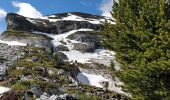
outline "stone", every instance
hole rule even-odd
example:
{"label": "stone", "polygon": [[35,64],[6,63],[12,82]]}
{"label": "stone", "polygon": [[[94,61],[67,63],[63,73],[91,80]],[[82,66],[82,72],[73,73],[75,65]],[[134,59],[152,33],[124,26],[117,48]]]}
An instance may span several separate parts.
{"label": "stone", "polygon": [[[92,48],[93,47],[95,49],[100,49],[104,47],[101,45],[101,39],[100,32],[98,31],[77,31],[79,32],[75,32],[75,33],[68,36],[67,38],[73,40],[80,42],[78,43],[86,44],[90,47]],[[93,52],[93,49],[92,50]]]}
{"label": "stone", "polygon": [[54,52],[53,55],[54,59],[56,60],[59,65],[60,65],[64,64],[64,60],[68,60],[68,58],[64,53],[60,52]]}
{"label": "stone", "polygon": [[7,74],[7,69],[6,68],[1,66],[0,69],[0,81],[4,80]]}
{"label": "stone", "polygon": [[49,96],[50,97],[45,91],[40,97],[40,100],[49,100]]}
{"label": "stone", "polygon": [[36,62],[40,59],[37,57],[33,57],[32,60],[34,62]]}
{"label": "stone", "polygon": [[31,87],[31,91],[36,97],[40,97],[43,93],[44,92],[40,89],[42,88],[40,88],[36,85],[32,85]]}
{"label": "stone", "polygon": [[24,98],[24,100],[31,100],[33,98],[34,94],[31,92],[26,92]]}
{"label": "stone", "polygon": [[84,52],[94,52],[95,50],[95,48],[94,43],[88,43],[90,44],[84,43],[73,43],[72,46],[73,44],[73,49],[78,50]]}
{"label": "stone", "polygon": [[56,47],[56,50],[59,51],[69,51],[68,47],[63,45],[60,45]]}
{"label": "stone", "polygon": [[53,75],[54,73],[55,72],[49,69],[48,72],[49,75]]}

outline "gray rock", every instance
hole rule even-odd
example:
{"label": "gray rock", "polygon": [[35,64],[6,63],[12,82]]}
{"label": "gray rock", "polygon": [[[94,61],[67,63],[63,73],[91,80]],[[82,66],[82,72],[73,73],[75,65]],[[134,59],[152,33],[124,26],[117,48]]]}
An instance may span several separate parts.
{"label": "gray rock", "polygon": [[7,69],[6,68],[1,66],[0,69],[0,81],[4,80],[7,74]]}
{"label": "gray rock", "polygon": [[49,96],[50,97],[47,93],[42,93],[44,94],[40,96],[40,100],[49,100]]}
{"label": "gray rock", "polygon": [[10,66],[17,60],[21,59],[25,54],[24,50],[23,52],[24,48],[25,47],[15,46],[8,46],[10,45],[0,43],[0,80],[3,80],[6,76],[8,74],[7,71]]}
{"label": "gray rock", "polygon": [[51,47],[53,46],[51,42],[52,39],[44,35],[36,34],[29,32],[17,30],[8,30],[4,32],[0,35],[0,39],[4,41],[17,41],[23,43],[25,43],[29,45],[43,47]]}
{"label": "gray rock", "polygon": [[73,49],[78,50],[84,52],[94,52],[95,51],[95,47],[94,43],[88,43],[90,44],[84,43],[73,43],[72,46],[73,44]]}
{"label": "gray rock", "polygon": [[50,89],[48,92],[48,94],[53,95],[59,95],[64,94],[64,91],[61,89]]}
{"label": "gray rock", "polygon": [[54,71],[49,69],[47,71],[49,75],[53,75],[54,73]]}
{"label": "gray rock", "polygon": [[73,63],[73,64],[70,70],[69,69],[69,73],[67,73],[68,76],[72,76],[74,79],[80,72],[80,71],[77,65],[78,64]]}
{"label": "gray rock", "polygon": [[37,57],[33,57],[32,60],[34,62],[38,61],[40,59]]}
{"label": "gray rock", "polygon": [[63,45],[60,45],[56,47],[56,50],[59,51],[69,51],[68,47]]}
{"label": "gray rock", "polygon": [[93,46],[94,49],[98,49],[102,48],[101,42],[101,38],[100,33],[99,31],[81,31],[77,32],[68,36],[67,38],[73,40],[80,41],[78,42],[86,44],[92,48]]}
{"label": "gray rock", "polygon": [[32,99],[34,94],[31,92],[26,92],[24,98],[24,100],[31,100]]}
{"label": "gray rock", "polygon": [[58,64],[64,64],[64,60],[68,60],[68,58],[64,53],[60,52],[54,52],[53,55],[54,58]]}
{"label": "gray rock", "polygon": [[35,85],[31,86],[31,91],[36,97],[40,97],[43,93],[43,92],[40,87],[36,86],[38,85]]}

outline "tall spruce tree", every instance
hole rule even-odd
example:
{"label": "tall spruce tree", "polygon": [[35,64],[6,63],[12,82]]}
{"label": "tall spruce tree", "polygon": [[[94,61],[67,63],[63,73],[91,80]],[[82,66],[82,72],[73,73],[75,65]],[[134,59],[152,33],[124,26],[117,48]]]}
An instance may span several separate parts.
{"label": "tall spruce tree", "polygon": [[118,62],[120,63],[121,70],[116,73],[124,84],[123,89],[131,94],[133,99],[142,100],[144,99],[149,100],[170,100],[170,0],[118,0],[118,2],[114,1],[113,6],[112,13],[111,13],[116,22],[115,26],[109,23],[106,23],[102,31],[103,43],[106,48],[113,50],[117,53],[116,57]]}

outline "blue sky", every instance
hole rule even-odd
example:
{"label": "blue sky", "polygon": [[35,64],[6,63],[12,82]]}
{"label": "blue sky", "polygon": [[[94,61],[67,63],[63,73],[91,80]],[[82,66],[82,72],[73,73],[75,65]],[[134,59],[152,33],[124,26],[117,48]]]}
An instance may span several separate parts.
{"label": "blue sky", "polygon": [[5,17],[7,13],[11,13],[11,12],[20,14],[21,15],[34,18],[37,17],[45,16],[46,15],[59,13],[68,12],[81,12],[95,14],[97,15],[110,16],[109,12],[111,9],[112,0],[1,0],[0,5],[0,32],[4,31],[6,28],[5,21]]}

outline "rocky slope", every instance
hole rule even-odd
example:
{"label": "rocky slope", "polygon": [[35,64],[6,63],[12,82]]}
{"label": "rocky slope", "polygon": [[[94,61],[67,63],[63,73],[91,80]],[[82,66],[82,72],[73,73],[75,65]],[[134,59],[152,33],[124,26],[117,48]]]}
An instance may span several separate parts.
{"label": "rocky slope", "polygon": [[[7,29],[0,37],[0,47],[1,45],[0,54],[1,77],[0,86],[8,87],[9,92],[3,91],[6,92],[1,98],[3,100],[7,100],[9,99],[16,100],[20,98],[27,100],[33,100],[31,99],[42,100],[87,100],[88,98],[93,100],[105,100],[126,99],[127,94],[123,92],[119,85],[123,85],[114,74],[114,70],[118,70],[120,69],[118,64],[114,58],[115,53],[112,51],[106,50],[102,47],[101,43],[100,30],[106,20],[114,25],[114,21],[108,18],[89,14],[74,12],[69,13],[55,14],[36,19],[24,17],[13,13],[8,14],[6,18],[7,24]],[[110,67],[111,61],[115,68]]]}

